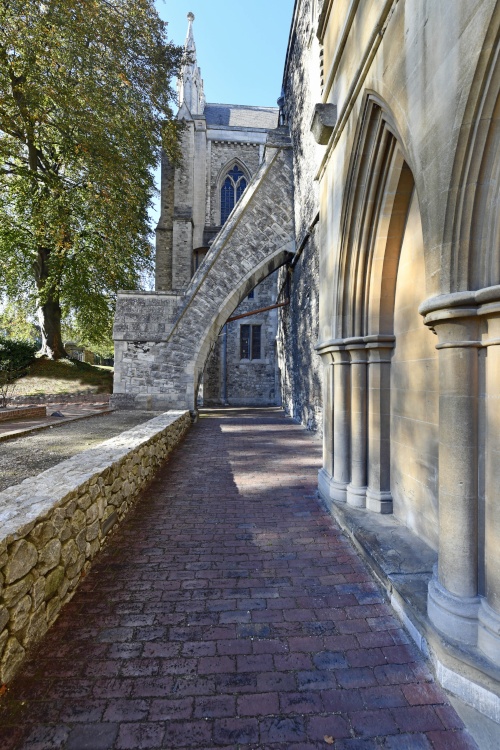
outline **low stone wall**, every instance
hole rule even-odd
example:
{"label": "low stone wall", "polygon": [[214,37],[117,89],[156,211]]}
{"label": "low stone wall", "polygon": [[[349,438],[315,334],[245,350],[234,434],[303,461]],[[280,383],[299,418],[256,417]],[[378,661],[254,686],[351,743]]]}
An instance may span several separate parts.
{"label": "low stone wall", "polygon": [[10,405],[32,404],[71,403],[107,403],[110,399],[110,393],[97,393],[94,391],[79,391],[81,392],[54,394],[48,395],[43,394],[24,396],[15,396],[9,397],[8,401]]}
{"label": "low stone wall", "polygon": [[17,419],[37,417],[46,417],[46,406],[27,406],[25,407],[0,409],[0,422],[5,421],[9,421]]}
{"label": "low stone wall", "polygon": [[140,491],[146,486],[168,454],[180,441],[191,424],[189,411],[170,411],[60,463],[48,470],[0,493],[0,682],[9,682],[25,657],[27,650],[39,641],[57,617],[62,607],[72,596],[81,578],[85,574],[113,526],[124,518]]}

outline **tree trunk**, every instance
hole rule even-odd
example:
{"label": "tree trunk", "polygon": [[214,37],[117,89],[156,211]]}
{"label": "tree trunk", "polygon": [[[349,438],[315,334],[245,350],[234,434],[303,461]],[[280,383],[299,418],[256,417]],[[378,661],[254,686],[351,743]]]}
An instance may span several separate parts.
{"label": "tree trunk", "polygon": [[41,299],[37,311],[42,340],[42,344],[39,354],[55,360],[68,356],[63,345],[61,330],[61,308],[59,302],[59,295],[54,289],[50,279],[48,265],[50,250],[43,248],[39,248],[37,262],[35,266],[36,281]]}
{"label": "tree trunk", "polygon": [[41,331],[42,344],[39,354],[55,360],[68,356],[63,345],[61,330],[61,309],[58,300],[49,300],[44,304],[39,306],[37,311],[39,323]]}

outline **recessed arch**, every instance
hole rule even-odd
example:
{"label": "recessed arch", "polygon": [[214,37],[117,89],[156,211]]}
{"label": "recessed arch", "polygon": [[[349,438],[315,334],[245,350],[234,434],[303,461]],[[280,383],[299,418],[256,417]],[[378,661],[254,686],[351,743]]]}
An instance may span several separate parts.
{"label": "recessed arch", "polygon": [[341,220],[342,238],[337,286],[337,337],[344,338],[393,333],[393,314],[397,268],[406,219],[415,185],[405,152],[391,117],[378,97],[368,93],[353,150]]}
{"label": "recessed arch", "polygon": [[476,290],[500,283],[500,115],[500,6],[496,6],[475,72],[459,135],[447,207],[443,245],[442,267],[449,277],[449,291]]}

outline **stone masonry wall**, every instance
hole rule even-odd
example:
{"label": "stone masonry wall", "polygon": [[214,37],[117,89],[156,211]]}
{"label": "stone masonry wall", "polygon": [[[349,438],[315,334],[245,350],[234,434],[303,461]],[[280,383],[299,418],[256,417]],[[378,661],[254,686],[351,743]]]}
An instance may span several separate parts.
{"label": "stone masonry wall", "polygon": [[[292,34],[293,49],[285,71],[285,115],[290,128],[294,158],[294,212],[296,244],[301,254],[289,276],[290,305],[279,310],[278,352],[283,405],[287,413],[313,431],[322,432],[322,382],[321,361],[314,348],[318,340],[319,300],[319,225],[312,226],[319,212],[318,186],[315,175],[325,148],[316,143],[310,131],[310,123],[315,103],[321,102],[320,49],[316,33],[316,20],[322,3],[318,1],[314,7],[312,0],[304,0],[297,5]],[[280,287],[285,284],[285,272],[280,270]],[[286,295],[282,292],[280,300]]]}
{"label": "stone masonry wall", "polygon": [[[276,376],[276,358],[275,354],[277,323],[277,310],[273,310],[228,323],[228,367],[227,396],[229,405],[275,405],[278,398]],[[241,314],[250,310],[272,305],[276,300],[277,271],[255,287],[253,300],[246,298],[234,313]],[[240,325],[261,325],[261,358],[249,361],[240,359]]]}
{"label": "stone masonry wall", "polygon": [[[316,230],[309,239],[289,277],[290,305],[280,309],[277,339],[280,382],[282,401],[285,412],[311,430],[322,434],[322,381],[321,360],[314,348],[318,338],[319,314],[319,257]],[[284,287],[279,299],[284,299],[286,292],[285,274],[289,271],[279,270],[280,285]]]}
{"label": "stone masonry wall", "polygon": [[124,518],[140,492],[153,477],[156,470],[191,425],[188,411],[172,411],[164,414],[103,443],[9,489],[0,494],[0,683],[10,682],[29,649],[37,643],[56,619],[63,605],[70,600],[80,580],[103,545],[113,526]]}
{"label": "stone masonry wall", "polygon": [[137,407],[146,403],[153,408],[194,408],[196,391],[209,353],[225,320],[257,284],[290,259],[294,250],[292,210],[292,160],[289,140],[286,133],[278,129],[269,134],[264,161],[245,191],[230,218],[215,239],[207,256],[193,277],[178,309],[172,330],[162,338],[148,329],[139,335],[129,330],[115,336],[115,384],[112,404],[122,408]]}
{"label": "stone masonry wall", "polygon": [[[261,406],[274,405],[280,402],[276,368],[276,352],[277,310],[272,310],[238,320],[227,324],[227,366],[226,383],[227,403],[233,406],[246,405]],[[221,333],[207,361],[203,378],[203,402],[205,406],[220,405],[222,389],[222,374],[221,370],[223,337]],[[255,288],[253,298],[246,297],[232,314],[239,315],[253,310],[271,305],[277,301],[277,270]],[[240,356],[240,326],[245,325],[261,325],[261,360],[242,360]]]}

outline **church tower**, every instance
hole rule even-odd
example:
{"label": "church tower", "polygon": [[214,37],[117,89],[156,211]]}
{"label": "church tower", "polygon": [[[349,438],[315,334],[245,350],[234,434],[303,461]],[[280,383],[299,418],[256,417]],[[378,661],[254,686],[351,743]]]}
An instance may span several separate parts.
{"label": "church tower", "polygon": [[[178,83],[179,105],[178,117],[185,125],[181,143],[182,157],[180,165],[174,167],[164,153],[161,168],[161,211],[156,233],[156,291],[171,291],[182,294],[208,251],[210,246],[262,162],[268,130],[278,127],[278,108],[212,103],[206,103],[203,82],[198,64],[193,30],[194,14],[189,12],[185,45],[187,61],[182,68]],[[206,367],[203,384],[203,404],[267,405],[276,403],[278,398],[277,368],[275,350],[278,311],[272,310],[235,321],[225,326]],[[260,284],[232,315],[239,316],[272,305],[276,300],[277,291],[276,274]]]}

